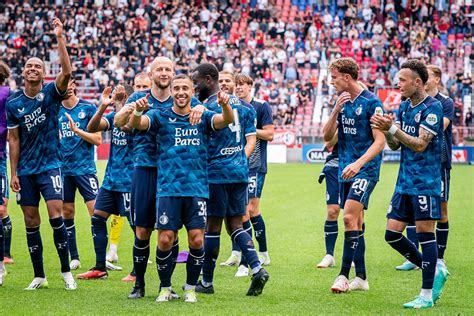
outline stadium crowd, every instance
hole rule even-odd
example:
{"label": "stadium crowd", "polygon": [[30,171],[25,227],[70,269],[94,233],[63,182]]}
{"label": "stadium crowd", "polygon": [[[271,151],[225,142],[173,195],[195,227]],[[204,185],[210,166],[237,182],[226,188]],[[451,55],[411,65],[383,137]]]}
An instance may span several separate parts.
{"label": "stadium crowd", "polygon": [[129,1],[125,0],[107,1],[56,1],[52,4],[43,4],[39,1],[24,1],[22,5],[12,2],[6,4],[0,22],[0,51],[11,68],[17,85],[26,56],[37,56],[53,63],[59,61],[49,19],[58,14],[65,22],[70,52],[75,73],[89,80],[87,84],[98,86],[96,92],[113,83],[131,83],[135,75],[147,67],[154,56],[163,55],[176,60],[178,73],[188,71],[200,63],[208,61],[215,63],[218,68],[251,75],[256,79],[255,96],[269,101],[272,107],[275,126],[292,124],[307,105],[311,108],[318,93],[323,95],[322,106],[329,111],[334,102],[329,96],[332,91],[325,73],[329,60],[338,57],[352,56],[362,66],[360,79],[371,89],[394,85],[395,76],[401,64],[410,57],[423,59],[442,68],[446,74],[442,81],[446,92],[456,101],[456,125],[470,124],[470,109],[464,109],[462,98],[472,93],[471,63],[472,7],[461,1],[438,0],[401,2],[388,0],[381,5],[379,1],[340,1],[290,0],[196,1],[191,6],[188,1]]}

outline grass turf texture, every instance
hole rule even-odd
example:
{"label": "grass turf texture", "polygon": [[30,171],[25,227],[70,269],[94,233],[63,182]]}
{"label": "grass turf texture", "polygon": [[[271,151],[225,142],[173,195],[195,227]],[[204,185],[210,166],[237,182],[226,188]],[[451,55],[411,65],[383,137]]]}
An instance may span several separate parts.
{"label": "grass turf texture", "polygon": [[[258,297],[245,297],[251,278],[234,278],[235,268],[217,266],[215,274],[215,295],[199,295],[198,304],[186,304],[180,300],[158,305],[155,301],[158,291],[158,278],[154,264],[148,265],[146,295],[144,299],[131,301],[125,298],[133,286],[120,281],[132,268],[131,254],[133,238],[127,223],[124,227],[119,247],[119,263],[125,270],[120,272],[111,271],[107,280],[78,280],[78,290],[73,292],[65,291],[59,273],[59,261],[52,240],[52,230],[48,222],[45,206],[41,203],[42,231],[45,267],[50,288],[33,292],[23,291],[32,279],[33,273],[27,249],[21,211],[11,195],[9,211],[14,227],[12,253],[16,263],[8,266],[8,274],[0,291],[2,310],[6,315],[19,314],[107,314],[115,313],[222,314],[401,314],[414,312],[402,309],[402,304],[411,300],[418,294],[421,284],[421,271],[401,272],[393,268],[405,260],[384,242],[385,216],[394,187],[398,168],[397,164],[385,164],[382,168],[380,181],[373,192],[366,216],[366,260],[370,291],[336,295],[330,292],[330,286],[339,272],[343,235],[342,219],[339,220],[339,235],[335,252],[337,268],[316,270],[315,266],[324,255],[323,225],[325,220],[325,200],[324,185],[317,184],[316,179],[323,165],[288,164],[270,166],[261,203],[267,230],[267,238],[271,257],[270,280],[262,295]],[[450,227],[449,244],[445,255],[451,276],[446,285],[443,297],[429,313],[442,314],[473,314],[474,310],[472,303],[473,273],[474,252],[472,248],[471,225],[474,221],[473,204],[473,168],[469,166],[455,166],[451,174]],[[94,265],[95,258],[90,230],[90,222],[82,198],[77,195],[76,228],[82,267],[76,274],[85,271]],[[181,286],[185,280],[185,264],[178,264],[173,279],[174,288],[182,295]],[[221,240],[221,253],[218,263],[226,259],[230,252],[230,241],[225,233]],[[181,232],[180,250],[187,249],[185,233]],[[150,258],[154,262],[156,238],[154,233]],[[99,178],[103,177],[105,162],[98,162]]]}

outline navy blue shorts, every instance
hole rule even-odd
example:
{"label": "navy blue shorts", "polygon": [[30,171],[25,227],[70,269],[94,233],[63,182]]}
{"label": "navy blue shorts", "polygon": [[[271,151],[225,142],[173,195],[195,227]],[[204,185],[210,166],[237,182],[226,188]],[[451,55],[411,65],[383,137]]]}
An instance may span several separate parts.
{"label": "navy blue shorts", "polygon": [[45,201],[54,200],[63,200],[63,188],[62,177],[60,169],[56,168],[38,174],[22,176],[19,176],[20,185],[21,189],[19,193],[16,194],[18,204],[24,206],[31,206],[38,207],[41,196],[42,195]]}
{"label": "navy blue shorts", "polygon": [[363,204],[365,211],[368,207],[370,196],[373,191],[375,187],[377,182],[372,180],[368,180],[363,178],[356,178],[349,182],[339,182],[340,202],[340,207],[343,209],[347,199],[353,200],[359,202]]}
{"label": "navy blue shorts", "polygon": [[126,192],[122,192],[112,191],[101,187],[96,198],[94,209],[106,212],[110,214],[118,215],[123,216],[128,216],[130,211],[130,193]]}
{"label": "navy blue shorts", "polygon": [[184,225],[188,231],[195,229],[205,229],[206,223],[206,218],[207,206],[206,199],[193,197],[159,197],[157,200],[157,219],[156,228],[160,230],[170,230],[176,232]]}
{"label": "navy blue shorts", "polygon": [[9,197],[9,185],[8,178],[6,173],[0,175],[1,187],[1,197],[8,199]]}
{"label": "navy blue shorts", "polygon": [[156,223],[156,209],[157,175],[157,168],[153,167],[135,167],[133,173],[132,179],[131,204],[131,218],[133,225],[146,228],[154,228]]}
{"label": "navy blue shorts", "polygon": [[419,196],[402,194],[395,192],[392,197],[387,214],[387,218],[407,223],[411,223],[415,221],[430,220],[437,220],[441,219],[440,197],[426,196]]}
{"label": "navy blue shorts", "polygon": [[449,198],[450,184],[450,169],[444,168],[442,168],[441,171],[441,186],[442,184],[441,191],[441,202],[448,202]]}
{"label": "navy blue shorts", "polygon": [[338,167],[324,167],[323,172],[325,176],[326,186],[326,204],[329,205],[335,205],[333,204],[339,205],[340,203],[339,190],[338,171]]}
{"label": "navy blue shorts", "polygon": [[249,199],[254,198],[259,198],[261,197],[264,185],[266,173],[250,172],[249,171],[248,196]]}
{"label": "navy blue shorts", "polygon": [[94,201],[98,193],[98,188],[99,188],[97,176],[94,174],[86,174],[88,175],[72,176],[64,176],[64,203],[74,203],[75,200],[76,190],[78,190],[84,199],[84,202]]}
{"label": "navy blue shorts", "polygon": [[248,183],[229,183],[227,184],[209,184],[208,216],[221,217],[242,216],[246,214],[246,206],[248,203],[247,191]]}

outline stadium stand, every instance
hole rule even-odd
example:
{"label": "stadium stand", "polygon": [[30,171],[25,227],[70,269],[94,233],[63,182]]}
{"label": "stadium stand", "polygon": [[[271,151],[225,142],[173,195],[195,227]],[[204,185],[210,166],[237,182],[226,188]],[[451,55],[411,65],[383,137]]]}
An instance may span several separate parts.
{"label": "stadium stand", "polygon": [[[272,107],[275,125],[300,131],[301,136],[319,137],[334,102],[333,90],[329,83],[327,65],[332,58],[345,56],[354,58],[361,67],[361,80],[372,90],[394,87],[399,66],[408,58],[419,58],[441,67],[445,73],[443,80],[445,92],[456,101],[456,127],[470,126],[472,114],[472,23],[474,19],[471,6],[462,1],[435,0],[427,1],[382,1],[251,0],[231,1],[185,1],[129,1],[125,0],[105,1],[23,1],[21,5],[14,1],[7,1],[0,19],[0,51],[5,61],[11,66],[14,76],[11,86],[15,87],[27,56],[37,56],[47,61],[49,80],[59,71],[55,46],[49,21],[58,14],[65,23],[70,51],[76,74],[80,77],[78,94],[84,99],[95,100],[103,87],[112,83],[130,83],[135,74],[145,69],[154,56],[164,55],[176,60],[178,72],[187,72],[201,62],[211,61],[221,69],[248,74],[256,79],[255,96],[268,101]],[[455,131],[456,141],[461,142],[465,135],[464,131]]]}

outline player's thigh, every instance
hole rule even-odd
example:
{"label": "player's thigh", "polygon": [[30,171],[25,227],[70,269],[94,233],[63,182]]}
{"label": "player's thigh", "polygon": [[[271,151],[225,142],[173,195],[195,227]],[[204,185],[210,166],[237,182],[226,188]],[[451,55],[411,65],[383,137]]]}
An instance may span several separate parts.
{"label": "player's thigh", "polygon": [[97,214],[103,217],[107,217],[107,218],[111,215],[119,215],[119,205],[118,207],[116,196],[114,191],[111,191],[102,187],[99,190],[95,203],[94,210],[94,214]]}
{"label": "player's thigh", "polygon": [[[41,194],[46,202],[53,201],[61,201],[61,208],[62,206],[62,202],[64,197],[63,192],[63,181],[60,169],[57,168],[49,170],[37,175],[36,179],[40,189]],[[58,203],[52,203],[51,208],[56,208]]]}
{"label": "player's thigh", "polygon": [[[431,226],[432,226],[430,222],[434,222],[441,219],[441,201],[440,197],[437,197],[421,195],[419,196],[410,196],[411,201],[414,211],[414,217],[417,229],[417,231],[427,231],[431,232]],[[433,231],[434,229],[434,223],[433,225]]]}
{"label": "player's thigh", "polygon": [[339,205],[340,201],[339,192],[338,169],[337,167],[325,167],[323,171],[325,175],[326,195],[326,203],[328,206],[331,205]]}
{"label": "player's thigh", "polygon": [[182,219],[182,211],[183,197],[158,197],[157,208],[157,217],[156,228],[160,231],[169,231],[176,232],[183,226]]}
{"label": "player's thigh", "polygon": [[248,198],[247,183],[235,183],[227,185],[227,189],[228,201],[227,211],[225,215],[227,217],[231,217],[242,216],[246,214],[246,204],[249,203]]}
{"label": "player's thigh", "polygon": [[206,225],[207,209],[207,203],[206,199],[202,198],[192,197],[187,197],[183,199],[182,219],[183,225],[186,227],[187,231],[196,230],[194,229],[200,230],[204,230]]}
{"label": "player's thigh", "polygon": [[223,218],[226,216],[229,203],[229,194],[228,189],[226,184],[209,184],[209,198],[207,202],[206,208],[206,212],[207,216],[211,216]]}
{"label": "player's thigh", "polygon": [[206,231],[207,233],[220,234],[222,229],[222,224],[224,220],[224,218],[222,217],[210,216],[208,215],[206,219]]}
{"label": "player's thigh", "polygon": [[74,178],[75,184],[84,200],[85,204],[86,203],[90,201],[94,201],[97,197],[99,184],[97,176],[94,174],[86,174],[88,175],[75,176]]}
{"label": "player's thigh", "polygon": [[441,202],[445,202],[447,203],[449,199],[450,185],[450,169],[444,168],[442,168],[441,171]]}
{"label": "player's thigh", "polygon": [[132,221],[135,226],[150,229],[154,229],[156,222],[156,168],[135,168],[133,172],[131,199],[131,215]]}
{"label": "player's thigh", "polygon": [[74,180],[74,176],[64,176],[63,180],[64,198],[63,200],[65,204],[66,203],[70,204],[75,202],[75,197],[77,186],[76,187],[76,182]]}
{"label": "player's thigh", "polygon": [[39,206],[39,202],[41,197],[40,188],[36,181],[37,175],[29,175],[25,176],[19,176],[19,180],[21,189],[16,195],[16,199],[18,204],[22,206],[26,206],[37,207]]}
{"label": "player's thigh", "polygon": [[407,224],[408,223],[413,223],[415,219],[413,207],[411,201],[410,196],[396,192],[394,192],[392,196],[390,204],[388,208],[386,217],[389,219]]}

